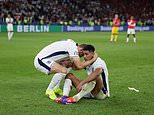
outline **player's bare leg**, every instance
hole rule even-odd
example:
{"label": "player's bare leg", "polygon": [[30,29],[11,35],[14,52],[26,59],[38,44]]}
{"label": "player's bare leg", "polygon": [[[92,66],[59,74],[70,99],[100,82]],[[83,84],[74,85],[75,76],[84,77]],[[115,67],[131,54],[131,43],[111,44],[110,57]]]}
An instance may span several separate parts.
{"label": "player's bare leg", "polygon": [[100,77],[99,76],[96,80],[96,84],[94,88],[91,92],[92,95],[97,99],[106,99],[104,98],[108,97],[108,95],[103,93],[102,88],[103,86],[104,88],[104,85]]}
{"label": "player's bare leg", "polygon": [[8,39],[10,42],[11,36],[11,31],[8,31]]}
{"label": "player's bare leg", "polygon": [[10,41],[11,40],[14,33],[15,32],[11,31],[10,37]]}
{"label": "player's bare leg", "polygon": [[51,68],[50,73],[62,73],[67,74],[68,73],[68,69],[65,67],[57,63],[54,63]]}
{"label": "player's bare leg", "polygon": [[111,35],[110,41],[111,43],[114,39],[114,36],[116,35],[112,34]]}
{"label": "player's bare leg", "polygon": [[114,38],[114,42],[116,42],[118,37],[118,34],[115,34]]}
{"label": "player's bare leg", "polygon": [[93,96],[96,96],[100,91],[101,90],[102,90],[103,85],[102,81],[100,77],[99,76],[96,80],[96,84],[94,88],[91,92]]}
{"label": "player's bare leg", "polygon": [[126,43],[130,42],[129,41],[129,34],[127,34]]}
{"label": "player's bare leg", "polygon": [[10,41],[13,35],[13,31],[8,31],[8,40]]}

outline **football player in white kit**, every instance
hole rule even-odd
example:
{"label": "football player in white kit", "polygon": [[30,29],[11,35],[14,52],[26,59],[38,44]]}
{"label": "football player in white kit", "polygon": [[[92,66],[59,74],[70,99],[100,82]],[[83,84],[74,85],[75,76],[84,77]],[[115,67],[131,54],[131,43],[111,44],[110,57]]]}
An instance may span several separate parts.
{"label": "football player in white kit", "polygon": [[13,19],[9,13],[8,16],[6,19],[7,26],[8,36],[8,40],[12,40],[11,39],[13,35]]}
{"label": "football player in white kit", "polygon": [[[57,102],[61,102],[64,104],[71,104],[77,102],[83,97],[98,99],[105,99],[105,98],[110,96],[109,87],[108,76],[108,72],[106,64],[99,56],[96,61],[91,64],[90,66],[86,67],[86,68],[88,75],[84,80],[79,80],[79,78],[78,78],[71,73],[67,74],[66,79],[65,81],[68,83],[64,83],[63,94],[63,96],[54,100]],[[86,61],[92,59],[94,55],[95,49],[92,45],[88,45],[83,48],[84,56],[84,60]],[[68,98],[70,90],[71,90],[72,82],[74,86],[75,86],[78,93],[75,96],[71,97]]]}
{"label": "football player in white kit", "polygon": [[[58,93],[58,95],[60,91],[55,89],[59,87],[58,85],[61,83],[59,83],[66,75],[69,71],[67,67],[65,67],[65,59],[70,61],[78,68],[76,69],[80,69],[84,68],[92,63],[96,60],[97,56],[95,53],[95,57],[90,60],[82,62],[80,60],[80,55],[82,55],[82,49],[81,45],[77,45],[73,40],[69,39],[66,40],[65,40],[54,42],[42,49],[37,55],[34,60],[34,64],[35,68],[44,73],[48,75],[52,74],[50,73],[55,73],[46,91],[46,95],[51,99],[53,100],[57,98],[56,97],[55,93]],[[67,61],[66,62],[68,63]],[[62,63],[64,64],[61,64]]]}

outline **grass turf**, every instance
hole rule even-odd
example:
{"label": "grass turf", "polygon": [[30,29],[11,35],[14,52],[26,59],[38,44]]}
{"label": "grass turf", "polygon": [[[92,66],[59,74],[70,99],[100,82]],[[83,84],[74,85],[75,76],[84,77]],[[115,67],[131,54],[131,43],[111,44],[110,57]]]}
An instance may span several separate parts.
{"label": "grass turf", "polygon": [[[81,114],[93,114],[118,115],[153,115],[154,111],[153,109],[154,107],[154,91],[153,93],[154,86],[153,81],[154,83],[154,52],[153,54],[154,46],[154,42],[153,35],[154,37],[154,32],[137,32],[137,44],[133,44],[133,40],[131,37],[129,44],[126,44],[125,41],[126,33],[120,33],[117,43],[109,43],[110,33],[105,33],[101,32],[97,33],[86,33],[82,33],[15,33],[11,42],[8,42],[7,37],[7,33],[0,33],[0,115],[31,115],[68,114],[72,114],[76,115]],[[71,38],[77,42],[82,43],[86,43],[93,44],[96,48],[98,55],[106,61],[108,67],[109,73],[110,89],[111,93],[111,97],[105,100],[101,100],[83,99],[76,104],[70,105],[64,105],[58,104],[50,100],[44,95],[47,87],[52,77],[43,74],[36,70],[33,65],[33,60],[36,54],[45,46],[49,44],[54,41],[61,40],[67,38]],[[82,79],[86,77],[86,73],[83,69],[82,71],[77,71],[74,73]],[[141,91],[138,93],[128,90],[128,87],[135,87]],[[75,95],[75,89],[73,89],[70,95]]]}

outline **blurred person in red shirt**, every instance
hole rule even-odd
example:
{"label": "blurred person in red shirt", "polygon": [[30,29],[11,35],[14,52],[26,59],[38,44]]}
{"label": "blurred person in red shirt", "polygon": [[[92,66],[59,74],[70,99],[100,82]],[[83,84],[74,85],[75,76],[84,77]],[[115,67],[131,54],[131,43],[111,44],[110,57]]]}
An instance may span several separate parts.
{"label": "blurred person in red shirt", "polygon": [[126,43],[130,42],[129,41],[129,35],[132,34],[134,38],[134,43],[136,43],[136,37],[135,32],[136,20],[135,21],[133,16],[131,16],[130,19],[127,20],[128,26],[127,32]]}

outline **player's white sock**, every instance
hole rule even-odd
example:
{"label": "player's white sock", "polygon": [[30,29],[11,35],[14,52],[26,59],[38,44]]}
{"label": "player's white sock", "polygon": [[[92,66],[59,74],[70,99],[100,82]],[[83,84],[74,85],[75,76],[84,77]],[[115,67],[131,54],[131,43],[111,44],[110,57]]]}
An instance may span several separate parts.
{"label": "player's white sock", "polygon": [[69,79],[65,79],[65,81],[63,89],[63,96],[69,96],[70,91],[72,86],[72,81]]}
{"label": "player's white sock", "polygon": [[115,35],[114,42],[118,41],[117,40],[118,35]]}
{"label": "player's white sock", "polygon": [[126,41],[127,44],[129,42],[129,38],[127,36]]}
{"label": "player's white sock", "polygon": [[47,91],[50,91],[54,89],[59,87],[61,80],[65,78],[66,74],[61,73],[58,73],[54,74],[54,75],[47,89]]}
{"label": "player's white sock", "polygon": [[79,93],[74,96],[73,97],[75,101],[79,101],[82,97],[91,92],[95,86],[96,82],[94,81],[87,83],[83,85],[82,89]]}
{"label": "player's white sock", "polygon": [[12,37],[14,32],[11,32],[10,35],[10,41]]}
{"label": "player's white sock", "polygon": [[8,32],[8,40],[10,40],[11,34],[11,32]]}
{"label": "player's white sock", "polygon": [[60,87],[61,79],[54,87],[53,89],[56,89]]}
{"label": "player's white sock", "polygon": [[136,38],[134,36],[134,43],[136,43]]}

